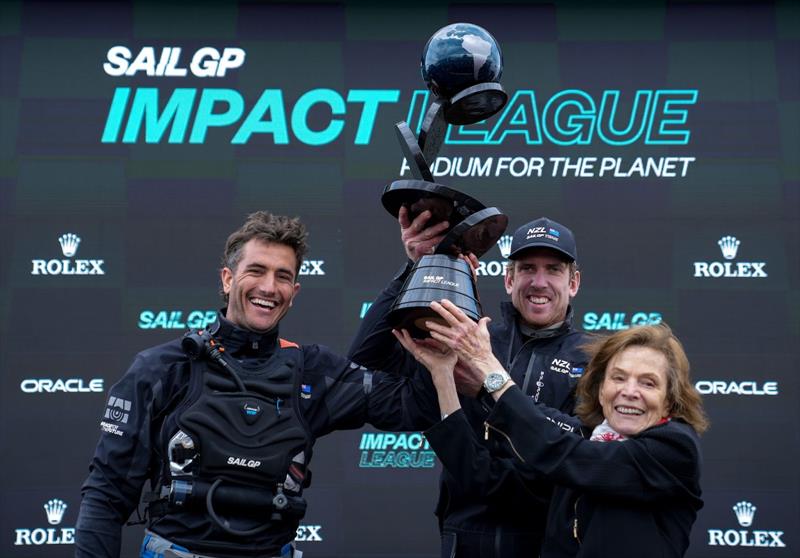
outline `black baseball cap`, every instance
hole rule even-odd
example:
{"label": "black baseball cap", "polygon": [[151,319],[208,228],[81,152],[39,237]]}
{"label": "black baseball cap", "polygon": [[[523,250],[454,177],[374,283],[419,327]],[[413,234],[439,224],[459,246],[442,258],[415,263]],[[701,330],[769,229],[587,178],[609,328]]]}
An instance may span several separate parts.
{"label": "black baseball cap", "polygon": [[571,230],[563,225],[545,217],[541,217],[520,227],[515,231],[511,245],[511,249],[508,259],[515,259],[520,256],[522,251],[536,247],[543,247],[552,249],[566,256],[569,261],[577,261],[577,252],[575,239]]}

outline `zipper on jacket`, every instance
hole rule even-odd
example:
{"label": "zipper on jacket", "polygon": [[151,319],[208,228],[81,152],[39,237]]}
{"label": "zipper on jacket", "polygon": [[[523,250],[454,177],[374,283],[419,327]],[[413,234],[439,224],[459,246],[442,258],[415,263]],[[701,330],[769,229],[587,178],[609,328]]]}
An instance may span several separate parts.
{"label": "zipper on jacket", "polygon": [[580,495],[575,501],[574,507],[573,530],[573,536],[580,546],[581,542],[578,533],[578,514],[577,509],[578,503],[580,499]]}
{"label": "zipper on jacket", "polygon": [[502,435],[507,441],[517,458],[524,463],[526,462],[516,449],[510,437],[506,433],[499,429],[491,425],[486,421],[484,422],[485,428],[485,440],[489,440],[489,431],[490,429]]}

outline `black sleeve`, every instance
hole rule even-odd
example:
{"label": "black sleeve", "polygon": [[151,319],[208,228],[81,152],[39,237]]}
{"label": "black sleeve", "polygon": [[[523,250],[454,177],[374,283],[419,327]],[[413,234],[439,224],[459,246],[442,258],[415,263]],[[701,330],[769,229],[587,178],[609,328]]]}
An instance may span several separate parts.
{"label": "black sleeve", "polygon": [[138,504],[142,488],[149,475],[151,456],[150,422],[156,391],[160,390],[160,382],[154,382],[154,374],[143,355],[139,354],[123,378],[111,388],[100,422],[101,435],[90,465],[90,473],[82,488],[82,497],[76,529],[76,558],[118,557],[120,552],[121,528]]}
{"label": "black sleeve", "polygon": [[480,443],[476,437],[463,411],[459,410],[431,427],[424,434],[449,476],[453,478],[462,493],[478,500],[487,500],[506,501],[522,491],[527,492],[545,503],[550,490],[550,485],[539,481],[518,466],[513,460],[490,454],[488,448]]}
{"label": "black sleeve", "polygon": [[411,376],[420,367],[410,354],[405,351],[392,334],[392,328],[388,322],[388,314],[411,268],[411,263],[407,262],[404,266],[373,303],[363,320],[348,352],[347,358],[365,367]]}
{"label": "black sleeve", "polygon": [[687,486],[693,486],[699,476],[700,450],[697,436],[689,426],[681,423],[671,423],[649,429],[641,435],[622,442],[593,442],[555,427],[519,389],[512,387],[497,402],[487,422],[491,436],[500,436],[506,440],[518,465],[555,483],[580,489],[588,493],[648,502],[687,495]]}
{"label": "black sleeve", "polygon": [[[546,501],[550,491],[551,483],[539,477],[528,469],[520,467],[516,459],[505,455],[491,454],[488,448],[477,439],[462,409],[426,430],[425,435],[443,466],[465,494],[469,494],[476,498],[487,498],[501,501],[505,498],[512,498],[522,490]],[[536,403],[542,412],[544,418],[563,430],[570,432],[579,432],[580,426],[576,418]]]}
{"label": "black sleeve", "polygon": [[411,377],[372,371],[335,355],[323,347],[312,345],[303,347],[305,364],[304,378],[312,387],[312,395],[306,402],[306,417],[314,435],[319,436],[335,430],[359,428],[368,422],[382,430],[398,431],[423,430],[439,418],[438,403],[430,375],[420,366]]}

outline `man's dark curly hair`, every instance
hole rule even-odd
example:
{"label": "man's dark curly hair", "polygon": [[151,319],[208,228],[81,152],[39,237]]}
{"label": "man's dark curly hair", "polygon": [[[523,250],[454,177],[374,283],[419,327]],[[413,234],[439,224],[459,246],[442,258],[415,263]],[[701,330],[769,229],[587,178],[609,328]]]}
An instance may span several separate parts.
{"label": "man's dark curly hair", "polygon": [[[241,259],[243,247],[246,243],[254,238],[266,243],[274,243],[286,245],[293,249],[296,259],[296,267],[295,274],[298,274],[305,254],[307,250],[307,230],[298,217],[292,218],[280,215],[274,215],[265,211],[258,211],[249,215],[243,225],[228,237],[223,255],[221,265],[235,271]],[[228,302],[228,295],[220,291],[226,303]]]}

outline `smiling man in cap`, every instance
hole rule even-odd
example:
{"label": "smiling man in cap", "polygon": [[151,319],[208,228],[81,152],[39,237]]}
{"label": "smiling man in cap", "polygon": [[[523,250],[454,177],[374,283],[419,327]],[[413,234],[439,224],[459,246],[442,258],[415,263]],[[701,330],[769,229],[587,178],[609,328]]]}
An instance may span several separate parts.
{"label": "smiling man in cap", "polygon": [[[479,441],[491,449],[498,442],[485,438],[485,420],[494,402],[489,394],[502,388],[510,377],[528,396],[558,412],[571,414],[574,406],[574,387],[588,360],[582,348],[587,335],[573,329],[570,301],[578,293],[580,282],[575,239],[571,229],[543,216],[520,227],[514,232],[504,285],[511,300],[501,305],[501,317],[489,325],[493,352],[509,373],[498,374],[482,385],[471,382],[467,376],[456,377],[462,408]],[[510,467],[506,469],[500,464],[489,467],[487,463],[461,463],[451,468],[445,463],[440,482],[440,496],[436,511],[442,536],[442,557],[487,557],[538,556],[543,537],[551,486],[543,485],[534,493]],[[423,255],[431,253],[441,239],[448,223],[426,226],[431,214],[425,211],[412,221],[402,209],[400,213],[401,236],[409,261],[372,305],[350,350],[349,358],[363,365],[411,375],[419,364],[396,342],[387,319],[389,310],[412,266]],[[431,426],[429,433],[455,418],[454,414]],[[564,420],[561,428],[573,428]]]}

